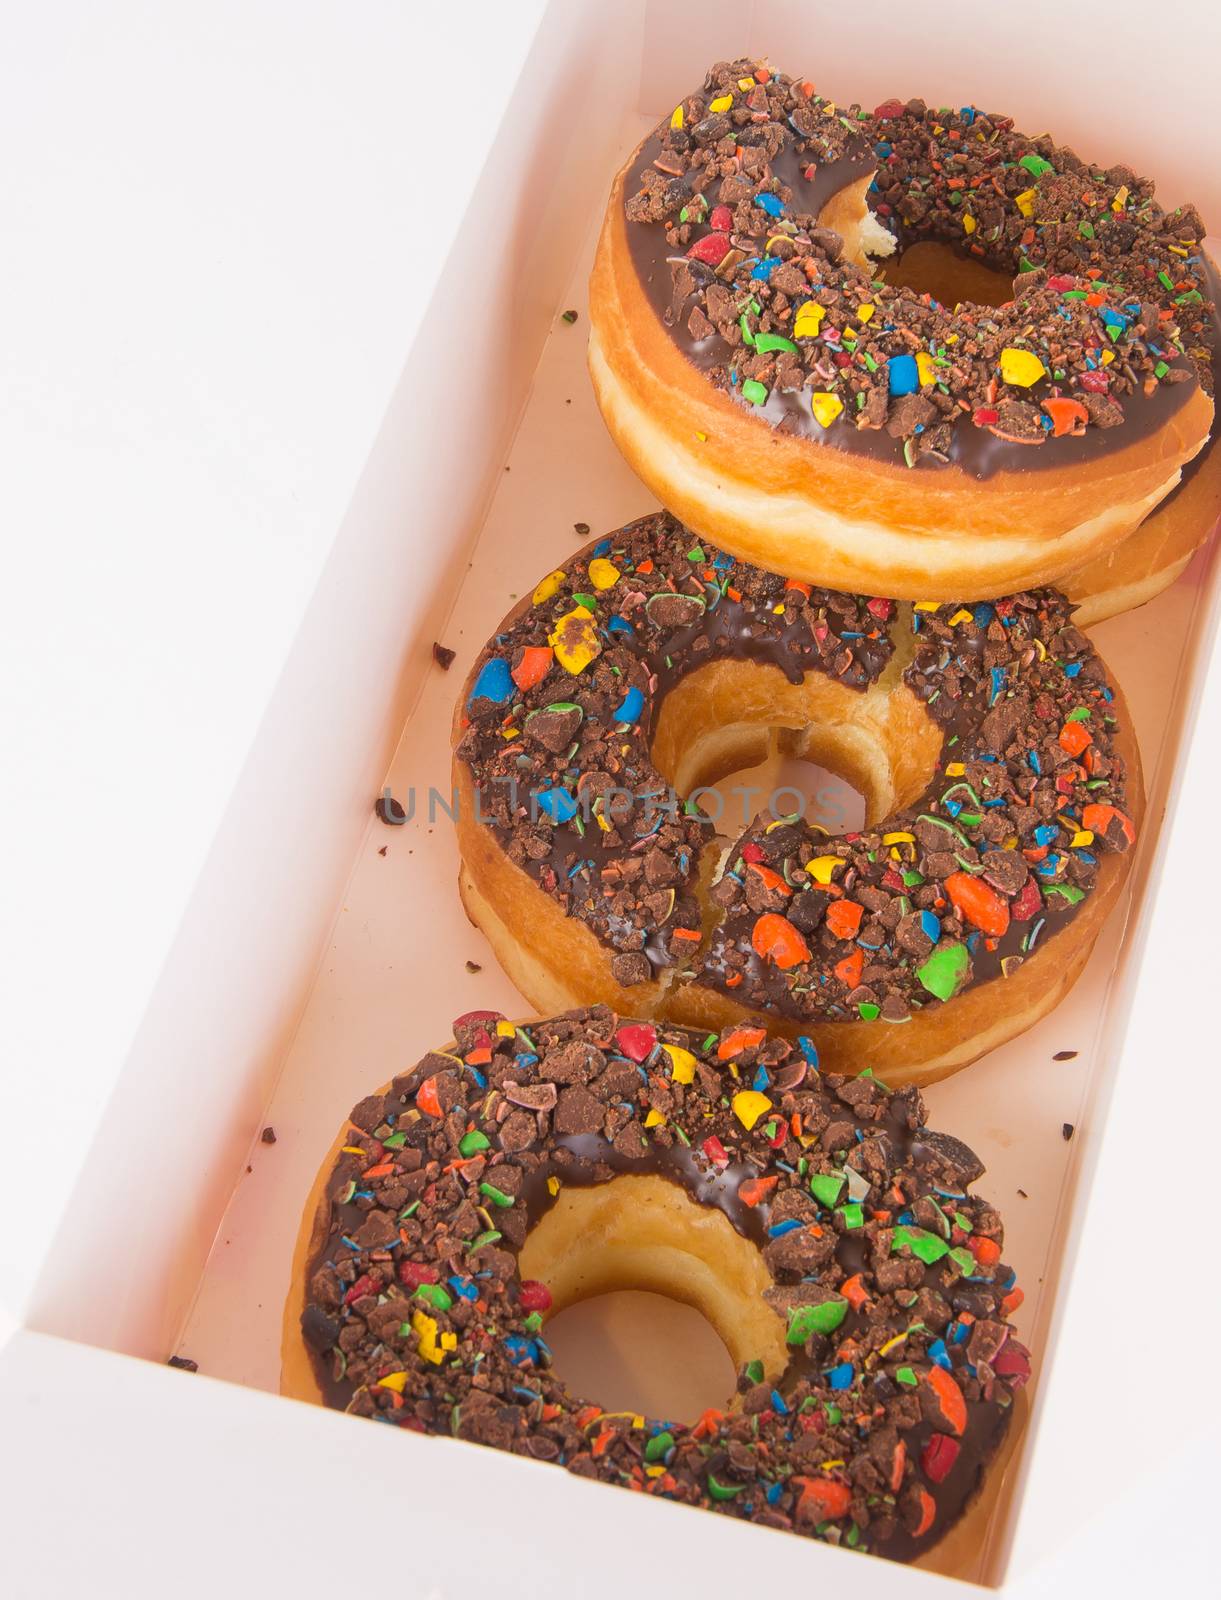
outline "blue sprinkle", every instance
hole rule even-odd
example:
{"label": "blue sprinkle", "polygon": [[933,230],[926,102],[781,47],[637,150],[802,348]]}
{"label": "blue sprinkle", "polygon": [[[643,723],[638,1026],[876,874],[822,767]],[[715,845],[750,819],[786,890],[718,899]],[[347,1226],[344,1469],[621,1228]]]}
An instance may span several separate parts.
{"label": "blue sprinkle", "polygon": [[457,1295],[463,1299],[470,1301],[477,1300],[479,1292],[477,1286],[468,1278],[461,1275],[451,1275],[446,1282],[452,1287]]}
{"label": "blue sprinkle", "polygon": [[484,665],[477,678],[468,700],[468,705],[473,705],[481,699],[497,704],[504,704],[512,699],[515,691],[508,661],[499,657],[493,657]]}
{"label": "blue sprinkle", "polygon": [[1006,673],[1004,668],[994,667],[991,670],[991,690],[989,704],[994,704],[1004,686]]}
{"label": "blue sprinkle", "polygon": [[930,1344],[927,1353],[934,1362],[948,1371],[953,1371],[952,1364],[946,1346],[942,1339],[937,1339]]}
{"label": "blue sprinkle", "polygon": [[783,257],[776,256],[761,259],[755,264],[751,272],[751,279],[767,281],[774,269],[782,264]]}
{"label": "blue sprinkle", "polygon": [[468,1063],[464,1063],[465,1070],[469,1072],[477,1085],[481,1090],[487,1087],[487,1079],[474,1067]]}
{"label": "blue sprinkle", "polygon": [[1041,775],[1041,764],[1039,756],[1035,751],[1031,750],[1028,754],[1028,763],[1036,774]]}
{"label": "blue sprinkle", "polygon": [[722,571],[727,571],[732,569],[736,563],[736,559],[730,555],[719,552],[714,558],[712,564],[715,570]]}
{"label": "blue sprinkle", "polygon": [[519,1066],[524,1067],[536,1064],[539,1058],[536,1053],[528,1052],[522,1052],[514,1056],[514,1062]]}
{"label": "blue sprinkle", "polygon": [[966,1343],[969,1336],[968,1326],[956,1320],[948,1330],[952,1342],[956,1345]]}
{"label": "blue sprinkle", "polygon": [[1037,846],[1049,845],[1054,842],[1058,835],[1058,826],[1046,823],[1038,826],[1034,831],[1034,836]]}
{"label": "blue sprinkle", "polygon": [[768,1236],[772,1238],[778,1238],[803,1226],[800,1220],[796,1218],[790,1218],[770,1226],[767,1230]]}
{"label": "blue sprinkle", "polygon": [[757,1069],[752,1082],[752,1087],[755,1091],[762,1092],[766,1090],[770,1087],[770,1080],[765,1066],[760,1064]]}
{"label": "blue sprinkle", "polygon": [[783,212],[785,207],[778,197],[770,193],[759,193],[754,200],[754,204],[771,217],[779,217]]}
{"label": "blue sprinkle", "polygon": [[597,542],[592,553],[593,558],[603,558],[607,556],[611,549],[611,540],[607,538]]}
{"label": "blue sprinkle", "polygon": [[565,823],[577,814],[578,807],[575,798],[562,788],[553,788],[538,793],[534,796],[540,809],[555,823]]}
{"label": "blue sprinkle", "polygon": [[508,1335],[503,1342],[513,1366],[522,1367],[534,1365],[539,1355],[537,1342],[520,1335]]}
{"label": "blue sprinkle", "polygon": [[909,1210],[904,1210],[899,1216],[898,1221],[899,1225],[909,1225],[913,1223],[914,1219],[912,1212]]}
{"label": "blue sprinkle", "polygon": [[939,919],[929,910],[922,910],[920,914],[920,925],[922,930],[932,943],[936,944],[940,938],[941,928]]}
{"label": "blue sprinkle", "polygon": [[812,1040],[806,1036],[799,1036],[797,1042],[805,1060],[808,1066],[817,1070],[819,1062],[818,1052]]}
{"label": "blue sprinkle", "polygon": [[919,388],[919,373],[915,356],[904,354],[890,358],[888,365],[888,377],[889,391],[892,396],[901,396],[913,393]]}
{"label": "blue sprinkle", "polygon": [[789,1411],[789,1407],[777,1390],[774,1387],[771,1392],[771,1400],[773,1409],[780,1415],[787,1415]]}
{"label": "blue sprinkle", "polygon": [[631,624],[621,616],[616,615],[611,617],[607,626],[608,632],[632,636],[634,630]]}
{"label": "blue sprinkle", "polygon": [[943,804],[945,808],[949,813],[951,817],[957,817],[963,808],[962,802],[951,800],[944,800]]}
{"label": "blue sprinkle", "polygon": [[995,614],[993,607],[985,602],[973,606],[972,614],[975,625],[981,629],[986,628],[993,619]]}
{"label": "blue sprinkle", "polygon": [[1081,663],[1078,661],[1066,661],[1064,664],[1064,676],[1067,678],[1075,678],[1081,670]]}
{"label": "blue sprinkle", "polygon": [[621,723],[634,723],[639,719],[645,703],[642,691],[636,687],[630,687],[625,695],[623,701],[614,714],[615,720]]}
{"label": "blue sprinkle", "polygon": [[1116,328],[1121,331],[1127,328],[1129,324],[1129,319],[1118,311],[1108,307],[1102,307],[1099,312],[1100,320],[1109,328]]}
{"label": "blue sprinkle", "polygon": [[768,1504],[773,1506],[777,1504],[781,1498],[784,1488],[784,1483],[779,1481],[770,1485],[767,1490],[765,1497]]}
{"label": "blue sprinkle", "polygon": [[827,1374],[831,1390],[842,1391],[851,1388],[855,1374],[854,1366],[849,1361],[838,1365],[830,1370]]}

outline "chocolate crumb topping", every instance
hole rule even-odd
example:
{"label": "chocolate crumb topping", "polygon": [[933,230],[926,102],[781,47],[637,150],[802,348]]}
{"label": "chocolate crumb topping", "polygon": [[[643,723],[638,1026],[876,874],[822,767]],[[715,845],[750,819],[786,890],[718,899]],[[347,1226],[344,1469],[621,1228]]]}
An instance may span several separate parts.
{"label": "chocolate crumb topping", "polygon": [[[1134,840],[1123,759],[1115,753],[1112,695],[1102,664],[1062,596],[1050,589],[967,606],[899,603],[814,588],[733,559],[661,512],[590,545],[542,581],[481,654],[470,682],[457,756],[471,770],[481,821],[493,829],[509,858],[613,953],[612,974],[626,988],[677,968],[751,1006],[800,1020],[903,1019],[921,1007],[945,1003],[971,982],[1010,976],[1039,944],[1063,926],[1095,886],[1102,852],[1127,850]],[[733,845],[709,898],[699,892],[702,853],[717,848],[712,820],[672,789],[651,762],[651,738],[667,692],[698,667],[725,657],[771,665],[793,683],[814,671],[859,691],[877,683],[899,645],[909,658],[900,678],[942,730],[941,755],[927,790],[911,805],[866,830],[833,837],[804,817],[762,814]]]}
{"label": "chocolate crumb topping", "polygon": [[[1003,1223],[994,1208],[968,1190],[983,1165],[962,1142],[928,1131],[917,1091],[891,1092],[869,1075],[850,1080],[820,1075],[811,1047],[742,1027],[720,1036],[623,1020],[603,1006],[517,1027],[489,1010],[458,1018],[453,1042],[356,1107],[326,1187],[330,1227],[309,1263],[302,1331],[326,1404],[416,1432],[443,1433],[561,1465],[580,1475],[904,1561],[922,1552],[961,1517],[1008,1427],[1013,1394],[1030,1376],[1030,1359],[1008,1321],[1022,1297],[1002,1259]],[[595,1400],[573,1397],[553,1372],[542,1321],[552,1302],[547,1285],[519,1278],[516,1252],[564,1185],[599,1185],[624,1172],[658,1174],[722,1213],[761,1252],[773,1284],[764,1297],[785,1326],[789,1364],[773,1382],[757,1360],[743,1366],[733,1402],[690,1423],[606,1413]]]}
{"label": "chocolate crumb topping", "polygon": [[[642,287],[676,343],[718,388],[766,423],[840,449],[914,466],[955,464],[973,476],[1073,463],[1117,449],[1161,427],[1199,385],[1212,395],[1217,328],[1214,286],[1202,248],[1205,226],[1193,206],[1162,210],[1150,181],[1119,165],[1100,171],[1046,136],[1025,136],[1007,117],[891,100],[870,111],[828,103],[809,84],[744,59],[719,64],[642,146],[633,163],[625,206],[629,243]],[[952,309],[842,258],[842,240],[817,222],[829,197],[873,172],[868,207],[900,245],[937,239],[1014,278],[1014,299],[1000,308],[967,303]]]}

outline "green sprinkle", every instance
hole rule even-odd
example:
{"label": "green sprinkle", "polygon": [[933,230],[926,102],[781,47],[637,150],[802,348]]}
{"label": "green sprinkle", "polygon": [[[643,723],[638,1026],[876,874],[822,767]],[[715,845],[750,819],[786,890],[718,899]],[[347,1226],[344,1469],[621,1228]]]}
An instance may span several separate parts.
{"label": "green sprinkle", "polygon": [[728,1501],[743,1491],[746,1485],[722,1485],[713,1474],[709,1473],[707,1481],[711,1498],[716,1501]]}
{"label": "green sprinkle", "polygon": [[829,1207],[834,1205],[843,1189],[846,1179],[840,1174],[815,1174],[810,1181],[810,1189],[812,1194],[820,1203]]}
{"label": "green sprinkle", "polygon": [[453,1298],[448,1291],[440,1284],[422,1284],[416,1290],[413,1298],[418,1298],[423,1300],[435,1309],[442,1311],[447,1311],[453,1306]]}
{"label": "green sprinkle", "polygon": [[752,378],[744,382],[742,386],[743,397],[754,405],[763,405],[768,397],[768,390],[763,384]]}
{"label": "green sprinkle", "polygon": [[943,942],[936,947],[928,959],[917,970],[917,979],[926,990],[942,1001],[951,999],[964,984],[970,971],[970,957],[965,945],[955,942]]}
{"label": "green sprinkle", "polygon": [[828,1422],[833,1426],[838,1426],[842,1421],[843,1414],[841,1408],[837,1405],[828,1402],[824,1402],[824,1409]]}
{"label": "green sprinkle", "polygon": [[1036,178],[1046,173],[1055,172],[1052,164],[1034,152],[1029,152],[1020,158],[1018,164]]}
{"label": "green sprinkle", "polygon": [[406,1144],[406,1135],[401,1132],[396,1132],[381,1140],[384,1147],[396,1149],[401,1148]]}
{"label": "green sprinkle", "polygon": [[1078,231],[1081,236],[1091,239],[1095,238],[1095,232],[1092,224],[1086,220],[1079,221]]}
{"label": "green sprinkle", "polygon": [[764,354],[782,350],[796,352],[798,348],[793,342],[781,335],[773,333],[762,333],[755,336],[754,345],[757,352]]}
{"label": "green sprinkle", "polygon": [[916,1387],[918,1383],[917,1377],[911,1366],[905,1366],[898,1369],[895,1374],[896,1381],[906,1386],[912,1387]]}
{"label": "green sprinkle", "polygon": [[468,1251],[472,1253],[486,1246],[499,1241],[502,1237],[501,1232],[494,1230],[488,1230],[481,1234],[469,1244]]}
{"label": "green sprinkle", "polygon": [[964,1275],[973,1275],[976,1269],[975,1259],[971,1252],[963,1247],[959,1246],[948,1251],[949,1259],[957,1266]]}
{"label": "green sprinkle", "polygon": [[463,1135],[459,1143],[459,1150],[462,1157],[469,1158],[481,1151],[489,1148],[490,1142],[486,1135],[478,1130],[472,1130]]}
{"label": "green sprinkle", "polygon": [[875,1020],[880,1014],[880,1008],[876,1003],[870,1002],[861,1002],[858,1007],[859,1016],[864,1020]]}
{"label": "green sprinkle", "polygon": [[540,1330],[543,1324],[542,1314],[536,1310],[527,1315],[523,1322],[523,1327],[527,1332],[534,1333]]}
{"label": "green sprinkle", "polygon": [[692,549],[687,552],[687,559],[692,562],[701,562],[706,560],[705,552],[698,543]]}
{"label": "green sprinkle", "polygon": [[490,1183],[485,1181],[480,1184],[480,1193],[491,1200],[498,1207],[504,1208],[511,1207],[514,1203],[514,1197],[508,1195]]}
{"label": "green sprinkle", "polygon": [[651,1463],[660,1460],[674,1447],[675,1441],[673,1434],[667,1430],[650,1437],[645,1446],[644,1456],[646,1461]]}
{"label": "green sprinkle", "polygon": [[399,1213],[399,1220],[409,1219],[418,1208],[421,1202],[417,1198]]}
{"label": "green sprinkle", "polygon": [[923,1229],[906,1226],[901,1226],[895,1229],[891,1247],[892,1254],[907,1245],[913,1254],[926,1264],[933,1264],[948,1253],[949,1248],[945,1241],[936,1235]]}
{"label": "green sprinkle", "polygon": [[756,1359],[747,1363],[745,1369],[745,1375],[748,1381],[756,1384],[762,1382],[764,1375],[764,1368],[761,1360]]}
{"label": "green sprinkle", "polygon": [[1071,906],[1077,905],[1084,897],[1084,891],[1075,886],[1066,884],[1056,884],[1048,888],[1045,892],[1047,898],[1056,895],[1060,896]]}
{"label": "green sprinkle", "polygon": [[848,1309],[847,1301],[841,1297],[835,1296],[816,1305],[793,1306],[788,1313],[788,1328],[785,1342],[790,1346],[803,1346],[813,1334],[831,1334],[843,1323]]}
{"label": "green sprinkle", "polygon": [[854,1229],[863,1226],[864,1218],[863,1208],[860,1203],[852,1202],[837,1208],[837,1214],[842,1218],[845,1228]]}

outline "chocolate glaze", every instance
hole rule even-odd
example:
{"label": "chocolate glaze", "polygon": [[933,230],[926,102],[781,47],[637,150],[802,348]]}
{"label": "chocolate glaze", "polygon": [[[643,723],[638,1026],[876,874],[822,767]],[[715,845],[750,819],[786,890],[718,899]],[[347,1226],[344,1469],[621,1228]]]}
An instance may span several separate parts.
{"label": "chocolate glaze", "polygon": [[[545,1355],[505,1363],[504,1350],[539,1340],[521,1308],[515,1249],[556,1200],[551,1185],[596,1186],[624,1173],[657,1175],[723,1212],[736,1230],[761,1250],[774,1281],[777,1314],[830,1297],[849,1306],[832,1338],[818,1333],[791,1345],[789,1364],[772,1391],[745,1371],[738,1384],[747,1416],[713,1427],[713,1446],[695,1447],[702,1434],[677,1423],[647,1423],[644,1436],[669,1428],[682,1454],[660,1488],[670,1496],[779,1526],[812,1531],[795,1511],[798,1488],[824,1455],[839,1459],[870,1549],[903,1561],[927,1549],[929,1537],[914,1535],[921,1492],[933,1497],[933,1538],[954,1523],[974,1492],[1009,1423],[1010,1390],[1029,1373],[1029,1358],[997,1319],[1013,1273],[963,1248],[975,1238],[1000,1242],[1000,1219],[968,1189],[983,1167],[967,1146],[926,1129],[918,1093],[821,1076],[790,1042],[753,1035],[744,1041],[626,1022],[599,1006],[502,1034],[497,1013],[475,1012],[455,1024],[456,1041],[357,1106],[328,1181],[324,1234],[309,1258],[303,1332],[325,1404],[383,1420],[495,1443],[619,1483],[640,1457],[628,1433],[591,1457],[584,1411],[551,1376]],[[592,1120],[587,1133],[557,1133],[546,1109],[529,1144],[509,1143],[505,1116],[533,1092],[540,1102],[574,1091],[574,1049],[587,1053]],[[939,1216],[965,1265],[950,1257],[899,1268],[894,1225],[923,1229]],[[801,1277],[779,1245],[799,1225],[836,1240],[826,1264]],[[475,1307],[447,1293],[448,1309],[414,1296],[405,1270],[433,1263],[432,1281],[470,1283],[480,1295]],[[951,1372],[966,1404],[961,1434],[925,1391],[930,1362]],[[471,1207],[489,1188],[516,1197],[490,1219],[513,1234],[471,1244],[466,1235],[484,1225]],[[1007,1379],[970,1363],[978,1318],[1010,1356]],[[818,1172],[841,1177],[840,1199],[856,1194],[861,1218],[810,1200],[806,1183]],[[762,1088],[776,1112],[750,1129],[727,1098],[748,1081]],[[891,1461],[887,1438],[903,1438],[902,1495],[870,1493],[879,1476],[867,1459]],[[928,1476],[923,1451],[935,1433],[955,1435],[960,1453],[941,1482]],[[437,1335],[455,1334],[439,1363],[423,1357],[422,1331],[409,1320],[422,1305]],[[727,1503],[704,1488],[705,1473],[755,1486]],[[665,1045],[688,1052],[699,1065],[685,1086]],[[818,1455],[802,1454],[807,1417],[827,1435]],[[453,1147],[476,1130],[484,1151],[472,1163]],[[661,1124],[646,1133],[642,1120],[649,1105],[669,1107]],[[855,1373],[848,1393],[829,1381],[845,1360]],[[758,1442],[763,1479],[740,1476]],[[857,1425],[823,1420],[823,1409],[836,1403]],[[623,1141],[623,1111],[629,1108],[639,1137]],[[855,1274],[864,1288],[860,1300],[839,1293]],[[836,1519],[820,1525],[833,1538],[845,1530]],[[377,1381],[393,1372],[400,1392]]]}
{"label": "chocolate glaze", "polygon": [[[1127,847],[1126,831],[1102,838],[1092,849],[1068,849],[1067,819],[1087,804],[1125,805],[1125,774],[1112,755],[1106,677],[1089,641],[1071,626],[1068,603],[1051,590],[976,606],[901,613],[892,602],[786,587],[784,579],[724,556],[661,513],[586,547],[569,562],[553,594],[518,611],[481,655],[474,677],[543,645],[579,594],[605,648],[597,663],[574,675],[555,668],[507,707],[468,696],[469,723],[457,749],[481,795],[491,795],[483,816],[511,858],[613,952],[642,954],[647,962],[625,984],[644,980],[663,967],[679,965],[737,1000],[810,1021],[854,1019],[861,1003],[886,1002],[882,1015],[896,1022],[933,1000],[916,979],[917,955],[895,945],[893,924],[868,947],[868,970],[887,968],[854,1003],[833,970],[852,947],[816,948],[812,969],[793,976],[756,954],[751,940],[761,902],[733,888],[749,879],[742,852],[783,870],[790,889],[806,886],[805,863],[814,855],[841,855],[853,863],[838,883],[857,899],[857,883],[889,901],[914,900],[903,912],[935,906],[945,875],[927,874],[924,891],[886,876],[885,832],[946,826],[983,777],[995,785],[967,834],[944,835],[962,871],[990,874],[988,851],[1018,834],[1024,849],[1038,850],[1025,824],[1051,825],[1058,866],[1026,917],[1018,914],[995,943],[936,909],[946,937],[968,943],[973,981],[989,981],[1070,920],[1095,883],[1099,850]],[[858,690],[877,682],[915,616],[917,651],[902,676],[942,729],[942,755],[923,795],[901,813],[861,833],[831,839],[798,822],[778,829],[767,812],[737,840],[713,898],[727,913],[701,960],[695,948],[711,921],[694,896],[703,851],[716,845],[709,823],[680,813],[650,834],[647,802],[632,802],[606,833],[590,815],[565,822],[529,817],[526,794],[554,786],[580,797],[587,777],[612,758],[622,763],[617,785],[639,796],[667,790],[648,753],[665,697],[692,672],[723,657],[777,667],[791,683],[818,671]],[[1074,771],[1056,740],[1060,718],[1088,713],[1094,770],[1071,789],[1050,793],[1051,779]],[[619,874],[656,848],[667,860],[663,883],[674,888],[673,903],[626,893]],[[554,703],[581,707],[579,723],[553,753],[529,738],[531,712]],[[1014,732],[1013,762],[982,737],[1011,695],[1020,706],[1036,695],[1041,715]],[[705,607],[693,621],[656,626],[651,602],[667,594],[697,597]],[[631,727],[615,727],[614,709],[630,683],[641,693],[640,712]],[[608,590],[596,590],[590,563],[612,561],[620,575]],[[514,809],[500,781],[520,771],[522,792]],[[947,765],[973,762],[968,778],[946,773]],[[901,864],[913,868],[931,847],[923,843]],[[627,608],[631,631],[611,629]],[[1022,889],[1008,866],[1010,899]],[[787,912],[787,898],[765,909]]]}
{"label": "chocolate glaze", "polygon": [[[985,480],[1000,472],[1038,472],[1093,461],[1146,438],[1162,428],[1195,391],[1195,383],[1160,384],[1150,396],[1132,396],[1126,407],[1123,425],[1113,428],[1087,428],[1082,434],[1052,440],[1049,448],[1014,444],[966,421],[956,426],[946,455],[922,455],[920,464],[938,468],[954,466],[976,480]],[[695,366],[709,372],[732,363],[734,351],[716,332],[696,341],[687,330],[687,319],[695,297],[689,296],[675,305],[672,300],[669,261],[674,258],[661,224],[627,224],[629,250],[646,299],[674,343]],[[821,428],[810,410],[808,392],[772,389],[763,405],[750,404],[732,387],[721,391],[755,421],[847,454],[903,466],[903,445],[883,430],[839,425]],[[786,148],[772,170],[796,191],[798,207],[816,215],[833,195],[862,176],[862,159],[843,158],[819,168],[813,182],[784,174],[800,167],[800,160]],[[660,135],[653,134],[633,161],[633,174],[648,169],[661,147]],[[1056,386],[1044,380],[1025,392],[1035,403],[1053,392]]]}

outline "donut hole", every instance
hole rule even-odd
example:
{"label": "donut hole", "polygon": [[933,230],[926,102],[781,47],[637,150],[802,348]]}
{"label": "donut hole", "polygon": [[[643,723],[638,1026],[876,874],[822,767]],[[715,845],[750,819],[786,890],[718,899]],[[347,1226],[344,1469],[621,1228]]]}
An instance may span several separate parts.
{"label": "donut hole", "polygon": [[588,1298],[565,1309],[548,1322],[546,1338],[552,1350],[554,1368],[573,1396],[592,1396],[607,1411],[625,1411],[690,1423],[710,1408],[724,1409],[735,1382],[733,1362],[721,1338],[698,1310],[665,1295],[635,1290],[618,1290]]}
{"label": "donut hole", "polygon": [[[767,1378],[777,1380],[788,1362],[783,1321],[762,1296],[773,1284],[760,1252],[714,1207],[697,1204],[681,1187],[656,1175],[625,1175],[591,1188],[568,1185],[530,1233],[519,1254],[520,1276],[545,1283],[553,1296],[547,1338],[555,1322],[557,1370],[579,1397],[611,1409],[621,1407],[691,1422],[690,1406],[726,1408],[733,1393],[735,1371],[752,1360],[762,1360]],[[696,1325],[642,1301],[640,1291],[689,1307],[707,1324],[698,1347],[672,1343],[673,1335]],[[600,1298],[606,1303],[566,1325],[558,1319],[570,1308]],[[605,1353],[608,1390],[601,1390],[595,1358],[599,1344]],[[663,1347],[674,1352],[674,1360],[652,1359]],[[625,1291],[635,1291],[632,1302],[609,1301]],[[589,1337],[600,1325],[601,1337]]]}
{"label": "donut hole", "polygon": [[864,692],[815,673],[795,685],[771,664],[720,659],[687,676],[670,691],[659,710],[650,753],[658,772],[678,794],[699,804],[721,833],[736,837],[751,819],[743,816],[745,798],[733,790],[749,783],[760,790],[758,812],[774,797],[779,815],[795,811],[800,773],[808,773],[815,799],[824,779],[835,785],[831,795],[846,809],[842,818],[822,821],[813,805],[805,814],[832,834],[875,825],[921,796],[934,776],[941,749],[941,731],[901,678],[913,647],[910,636],[899,630],[900,645],[878,681]]}
{"label": "donut hole", "polygon": [[1012,275],[992,268],[938,240],[921,240],[909,246],[897,257],[878,270],[888,283],[930,295],[942,304],[951,307],[967,302],[997,307],[1009,305],[1014,299]]}
{"label": "donut hole", "polygon": [[863,829],[867,805],[862,791],[834,768],[789,752],[789,742],[795,730],[772,729],[763,761],[718,776],[714,782],[702,776],[695,801],[711,820],[722,839],[736,838],[765,810],[774,815],[797,813],[833,834]]}

